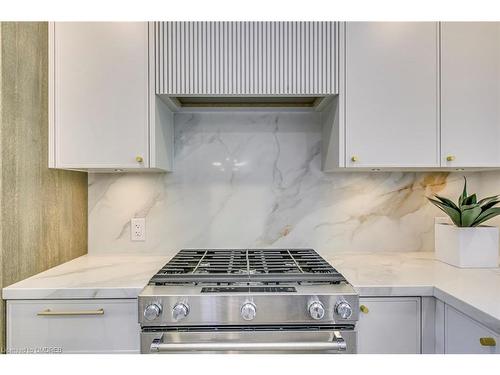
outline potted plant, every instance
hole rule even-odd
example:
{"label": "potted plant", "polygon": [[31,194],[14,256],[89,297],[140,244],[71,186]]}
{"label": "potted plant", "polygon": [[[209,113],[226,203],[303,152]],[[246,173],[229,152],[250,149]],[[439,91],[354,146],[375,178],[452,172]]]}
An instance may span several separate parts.
{"label": "potted plant", "polygon": [[499,256],[499,236],[497,227],[479,225],[500,214],[500,207],[495,207],[500,201],[500,195],[485,198],[478,201],[476,194],[467,195],[467,181],[464,176],[465,181],[462,194],[459,196],[457,204],[446,198],[436,195],[428,200],[448,215],[453,224],[435,223],[435,256],[439,260],[458,267],[467,268],[490,268],[498,266]]}

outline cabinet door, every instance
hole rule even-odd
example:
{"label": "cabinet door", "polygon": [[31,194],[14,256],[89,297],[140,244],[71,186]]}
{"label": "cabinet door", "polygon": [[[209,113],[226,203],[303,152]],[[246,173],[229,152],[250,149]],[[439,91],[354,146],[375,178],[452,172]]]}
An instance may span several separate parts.
{"label": "cabinet door", "polygon": [[363,296],[360,300],[360,315],[357,327],[358,333],[358,353],[365,354],[386,354],[407,353],[412,354],[421,352],[421,305],[419,297],[395,297],[379,298],[375,297],[369,298]]}
{"label": "cabinet door", "polygon": [[441,112],[442,146],[441,165],[451,167],[500,167],[500,23],[492,22],[443,22],[441,26]]}
{"label": "cabinet door", "polygon": [[[80,169],[93,168],[140,168],[147,167],[149,163],[148,136],[149,97],[148,54],[148,27],[146,22],[139,23],[101,22],[90,23],[72,22],[51,24],[50,76],[51,86],[51,121],[54,125],[52,137],[55,144],[53,159],[55,167]],[[142,158],[143,162],[135,160],[138,156]]]}
{"label": "cabinet door", "polygon": [[346,24],[345,63],[345,95],[346,167],[439,167],[438,80],[438,24],[422,22],[350,22]]}
{"label": "cabinet door", "polygon": [[[456,354],[487,354],[500,353],[499,347],[500,343],[500,335],[496,334],[476,321],[446,304],[445,309],[445,353]],[[482,344],[493,344],[492,339],[496,345],[492,346],[487,346]]]}
{"label": "cabinet door", "polygon": [[12,352],[27,350],[31,353],[49,348],[55,352],[61,353],[130,353],[139,352],[140,338],[140,327],[137,320],[137,300],[132,298],[127,300],[48,300],[44,301],[24,300],[8,301],[7,308],[7,349]]}

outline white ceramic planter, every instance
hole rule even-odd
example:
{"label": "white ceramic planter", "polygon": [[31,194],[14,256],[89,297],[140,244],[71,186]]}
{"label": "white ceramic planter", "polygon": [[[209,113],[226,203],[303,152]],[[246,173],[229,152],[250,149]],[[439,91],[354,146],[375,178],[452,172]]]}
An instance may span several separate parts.
{"label": "white ceramic planter", "polygon": [[497,227],[484,226],[472,227],[457,227],[453,225],[444,223],[435,223],[435,258],[441,261],[462,268],[493,268],[498,267],[499,259],[499,231]]}

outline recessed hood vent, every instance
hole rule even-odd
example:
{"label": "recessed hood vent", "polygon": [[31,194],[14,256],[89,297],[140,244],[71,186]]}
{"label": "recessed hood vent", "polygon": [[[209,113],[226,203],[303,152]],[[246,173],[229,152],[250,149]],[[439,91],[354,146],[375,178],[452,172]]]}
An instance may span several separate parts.
{"label": "recessed hood vent", "polygon": [[164,101],[173,109],[178,111],[185,109],[214,109],[253,108],[264,108],[285,109],[290,108],[317,109],[327,97],[319,96],[251,96],[247,97],[237,96],[181,96],[177,97],[171,96],[162,96]]}

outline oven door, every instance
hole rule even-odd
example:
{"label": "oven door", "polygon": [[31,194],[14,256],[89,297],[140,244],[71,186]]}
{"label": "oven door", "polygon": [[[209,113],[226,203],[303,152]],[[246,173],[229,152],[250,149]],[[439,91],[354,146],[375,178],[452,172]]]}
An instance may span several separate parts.
{"label": "oven door", "polygon": [[204,328],[151,330],[141,332],[141,353],[272,353],[329,353],[333,354],[348,353],[356,353],[356,331],[352,329],[324,328],[276,328],[272,329],[266,328],[218,328],[208,329]]}

